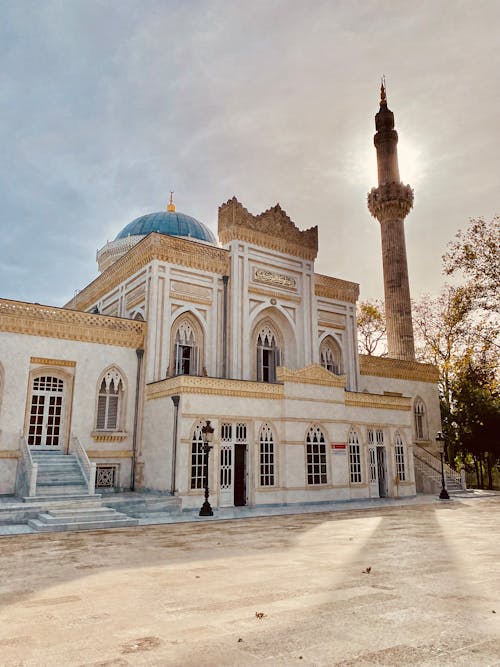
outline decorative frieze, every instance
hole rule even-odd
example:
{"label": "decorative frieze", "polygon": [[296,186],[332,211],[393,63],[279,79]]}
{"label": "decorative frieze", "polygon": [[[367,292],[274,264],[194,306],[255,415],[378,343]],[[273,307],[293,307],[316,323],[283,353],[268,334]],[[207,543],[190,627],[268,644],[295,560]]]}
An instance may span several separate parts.
{"label": "decorative frieze", "polygon": [[356,303],[359,296],[359,284],[320,274],[314,273],[315,285],[315,296],[328,298],[351,303]]}
{"label": "decorative frieze", "polygon": [[180,375],[150,384],[146,388],[146,399],[151,400],[166,397],[177,394],[206,394],[216,396],[226,396],[263,399],[283,399],[283,385],[217,378],[185,375]]}
{"label": "decorative frieze", "polygon": [[281,382],[289,382],[303,384],[311,384],[321,386],[326,386],[340,388],[344,388],[346,384],[346,375],[335,375],[319,364],[313,364],[301,369],[294,370],[284,367],[277,367],[277,379]]}
{"label": "decorative frieze", "polygon": [[345,397],[345,403],[346,407],[374,408],[379,409],[389,410],[410,411],[412,399],[408,397],[399,397],[361,392],[357,393],[353,392],[346,392]]}
{"label": "decorative frieze", "polygon": [[158,233],[151,233],[110,266],[99,276],[71,300],[66,306],[80,310],[86,310],[94,304],[104,295],[138,271],[151,262],[157,260],[221,275],[230,275],[229,254],[227,250],[211,245],[183,238],[163,235]]}
{"label": "decorative frieze", "polygon": [[368,355],[359,355],[360,371],[361,375],[416,381],[420,381],[432,383],[436,383],[439,378],[439,373],[438,369],[435,365],[406,360],[384,357],[379,357]]}
{"label": "decorative frieze", "polygon": [[30,364],[43,365],[57,366],[64,367],[76,367],[76,361],[65,360],[45,358],[35,357],[30,357]]}
{"label": "decorative frieze", "polygon": [[146,323],[142,322],[93,314],[37,304],[0,299],[0,331],[55,338],[88,342],[124,347],[143,348],[146,329]]}

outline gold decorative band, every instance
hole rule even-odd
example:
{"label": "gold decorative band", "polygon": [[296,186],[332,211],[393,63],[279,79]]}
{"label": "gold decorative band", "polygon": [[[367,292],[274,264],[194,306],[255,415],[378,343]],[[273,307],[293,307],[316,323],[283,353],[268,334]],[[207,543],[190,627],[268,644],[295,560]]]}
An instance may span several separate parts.
{"label": "gold decorative band", "polygon": [[72,367],[76,367],[76,361],[65,360],[44,358],[36,357],[30,357],[30,363],[35,364],[57,366]]}

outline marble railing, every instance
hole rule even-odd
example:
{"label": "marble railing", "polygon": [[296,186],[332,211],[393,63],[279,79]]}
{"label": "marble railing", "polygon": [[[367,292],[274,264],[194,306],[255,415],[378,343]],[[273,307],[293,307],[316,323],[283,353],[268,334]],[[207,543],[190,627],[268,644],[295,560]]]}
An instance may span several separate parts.
{"label": "marble railing", "polygon": [[36,487],[38,468],[38,464],[34,462],[25,436],[21,434],[19,441],[19,450],[20,454],[18,460],[16,487],[16,495],[23,497],[34,497],[36,494]]}
{"label": "marble railing", "polygon": [[75,435],[71,436],[69,451],[76,456],[79,462],[88,487],[88,493],[92,496],[95,492],[96,464],[90,461],[86,452],[83,446]]}

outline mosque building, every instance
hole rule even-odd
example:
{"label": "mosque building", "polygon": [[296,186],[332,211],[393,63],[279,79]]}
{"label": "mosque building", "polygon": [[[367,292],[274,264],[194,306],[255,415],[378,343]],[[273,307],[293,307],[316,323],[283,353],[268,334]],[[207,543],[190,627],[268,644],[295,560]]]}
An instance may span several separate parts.
{"label": "mosque building", "polygon": [[318,227],[300,230],[279,205],[254,216],[235,197],[219,206],[217,238],[202,222],[177,211],[171,195],[166,211],[147,214],[132,221],[96,253],[100,275],[62,308],[0,299],[0,493],[26,498],[78,497],[106,490],[158,491],[176,496],[183,509],[199,507],[203,500],[205,467],[204,432],[208,419],[214,429],[208,477],[212,507],[299,503],[415,495],[419,474],[417,460],[432,455],[434,435],[440,426],[436,368],[415,361],[403,221],[413,205],[413,190],[400,182],[394,121],[383,88],[375,133],[379,185],[368,194],[368,208],[381,227],[389,355],[383,358],[358,354],[356,324],[357,284],[314,272],[318,246]]}

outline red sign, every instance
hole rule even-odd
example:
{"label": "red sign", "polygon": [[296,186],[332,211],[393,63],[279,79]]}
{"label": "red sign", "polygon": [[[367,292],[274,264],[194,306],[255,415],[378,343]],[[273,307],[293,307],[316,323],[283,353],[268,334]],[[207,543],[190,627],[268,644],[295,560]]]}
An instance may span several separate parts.
{"label": "red sign", "polygon": [[331,446],[332,449],[346,449],[346,444],[344,443],[332,443]]}

